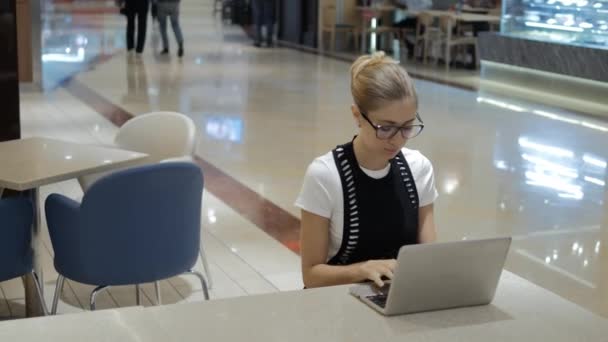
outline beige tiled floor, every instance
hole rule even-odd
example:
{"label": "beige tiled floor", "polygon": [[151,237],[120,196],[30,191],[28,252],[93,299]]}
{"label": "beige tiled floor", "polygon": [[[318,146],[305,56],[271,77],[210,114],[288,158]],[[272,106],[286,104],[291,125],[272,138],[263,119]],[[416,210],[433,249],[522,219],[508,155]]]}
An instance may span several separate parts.
{"label": "beige tiled floor", "polygon": [[[209,193],[205,191],[203,210],[203,242],[210,264],[213,283],[213,288],[210,293],[213,299],[274,292],[280,290],[302,288],[300,274],[292,274],[300,266],[298,257],[250,223]],[[117,128],[60,88],[51,95],[28,93],[22,94],[23,136],[44,136],[90,144],[110,145]],[[181,276],[161,282],[161,297],[164,304],[203,300],[200,282],[194,276]],[[21,279],[0,283],[0,318],[24,316],[24,295]],[[62,300],[59,305],[59,313],[78,312],[88,308],[89,296],[93,287],[68,281],[64,289]],[[135,305],[135,288],[130,286],[112,288],[98,297],[97,308],[102,309]],[[52,264],[52,247],[43,217],[44,254],[43,261],[45,300],[50,306],[57,276]],[[77,199],[82,198],[82,191],[76,181],[72,180],[41,188],[42,197],[55,192]],[[149,306],[156,302],[154,285],[148,284],[143,286],[142,305]],[[202,265],[199,261],[195,269],[203,273]],[[215,219],[210,220],[210,211]],[[277,283],[277,276],[282,276]]]}
{"label": "beige tiled floor", "polygon": [[[608,123],[529,102],[454,88],[416,79],[420,102],[419,111],[426,124],[424,134],[410,142],[410,147],[423,151],[433,163],[440,197],[435,206],[439,236],[442,241],[509,234],[515,237],[506,268],[591,310],[608,315],[607,238],[608,225],[606,179]],[[223,26],[210,15],[210,1],[183,0],[183,21],[186,38],[186,57],[180,62],[175,56],[160,58],[147,49],[141,62],[129,61],[121,51],[122,19],[116,15],[93,21],[99,27],[83,31],[95,41],[100,31],[107,40],[102,52],[120,51],[111,59],[79,74],[76,79],[114,104],[136,114],[157,110],[172,110],[186,113],[196,122],[201,138],[197,154],[262,196],[294,215],[300,214],[293,204],[307,165],[315,157],[352,138],[356,130],[349,113],[349,63],[287,49],[254,49],[238,27]],[[214,283],[212,299],[302,288],[298,257],[212,194],[205,192],[203,212],[203,241],[211,266]],[[93,144],[109,144],[117,129],[77,98],[60,87],[45,93],[24,92],[21,98],[24,136],[40,135]],[[196,278],[184,276],[161,283],[164,303],[198,300],[203,296]],[[0,316],[22,314],[23,292],[19,279],[0,284]],[[88,287],[69,282],[59,311],[65,313],[80,310],[87,305]],[[100,297],[99,308],[133,305],[133,288],[116,288]],[[50,302],[56,276],[52,266],[51,247],[47,237],[44,263],[46,300]],[[77,199],[82,195],[75,180],[43,188],[43,193],[61,192]],[[154,288],[146,285],[144,305],[154,301]],[[159,38],[152,28],[149,46]]]}

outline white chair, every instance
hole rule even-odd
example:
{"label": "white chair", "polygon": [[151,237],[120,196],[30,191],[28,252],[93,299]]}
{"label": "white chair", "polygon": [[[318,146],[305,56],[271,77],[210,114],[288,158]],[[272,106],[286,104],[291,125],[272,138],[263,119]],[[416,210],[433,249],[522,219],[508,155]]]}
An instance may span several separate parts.
{"label": "white chair", "polygon": [[[114,146],[132,151],[149,154],[152,158],[161,162],[172,161],[193,161],[197,143],[197,135],[195,123],[186,115],[174,112],[153,112],[139,115],[126,122],[119,130],[114,140]],[[79,177],[78,180],[84,193],[96,181],[110,172]],[[200,254],[208,283],[208,288],[212,287],[211,273],[204,250],[201,243]]]}
{"label": "white chair", "polygon": [[359,48],[359,40],[360,30],[355,25],[343,23],[339,25],[336,21],[336,8],[334,5],[330,5],[323,8],[322,27],[321,38],[321,50],[324,50],[325,46],[325,42],[324,37],[327,32],[330,36],[330,51],[335,51],[336,37],[337,32],[343,33],[347,33],[352,35],[354,40],[356,50],[360,49]]}
{"label": "white chair", "polygon": [[379,38],[385,37],[387,45],[386,47],[380,47],[384,50],[392,50],[393,46],[394,39],[400,39],[403,29],[394,26],[395,22],[394,19],[395,11],[389,11],[387,12],[383,12],[379,15],[382,24],[375,29],[368,31],[371,33],[376,33]]}
{"label": "white chair", "polygon": [[[128,121],[120,128],[114,140],[114,146],[133,151],[149,154],[156,160],[187,157],[191,159],[194,154],[197,142],[196,127],[190,118],[182,114],[173,112],[155,112],[151,113],[139,115]],[[84,192],[96,181],[108,173],[99,173],[77,178]]]}
{"label": "white chair", "polygon": [[453,30],[456,25],[456,18],[451,15],[442,15],[439,20],[439,24],[441,33],[440,45],[444,48],[444,55],[445,69],[449,70],[451,59],[451,51],[454,46],[472,46],[475,50],[475,62],[477,69],[479,66],[479,56],[477,38],[473,36],[464,36],[459,34],[455,35],[453,34]]}
{"label": "white chair", "polygon": [[433,15],[427,12],[420,12],[417,16],[416,36],[415,40],[414,49],[414,58],[419,54],[422,58],[424,64],[427,64],[428,52],[430,47],[433,41],[439,38],[439,30],[435,27],[433,27],[434,21]]}
{"label": "white chair", "polygon": [[[393,12],[387,12],[377,11],[373,9],[370,9],[360,14],[368,19],[376,18],[376,20],[382,24],[373,28],[368,26],[366,26],[364,32],[366,36],[365,39],[367,39],[367,35],[376,35],[379,49],[392,50],[394,39],[399,39],[402,29],[393,26]],[[380,45],[383,37],[386,38],[387,46],[383,48]],[[367,52],[362,50],[362,54]]]}

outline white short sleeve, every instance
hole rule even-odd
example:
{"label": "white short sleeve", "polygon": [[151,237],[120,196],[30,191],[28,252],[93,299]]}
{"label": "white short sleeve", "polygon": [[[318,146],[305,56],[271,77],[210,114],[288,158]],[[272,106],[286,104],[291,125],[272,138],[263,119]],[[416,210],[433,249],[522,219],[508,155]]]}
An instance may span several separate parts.
{"label": "white short sleeve", "polygon": [[418,191],[420,207],[423,207],[434,203],[438,196],[438,192],[435,185],[434,174],[433,168],[431,162],[423,155],[419,151],[404,149],[404,154],[409,165]]}
{"label": "white short sleeve", "polygon": [[305,175],[301,191],[295,203],[296,206],[304,210],[328,219],[332,217],[333,207],[336,193],[334,176],[326,163],[318,158],[311,163]]}

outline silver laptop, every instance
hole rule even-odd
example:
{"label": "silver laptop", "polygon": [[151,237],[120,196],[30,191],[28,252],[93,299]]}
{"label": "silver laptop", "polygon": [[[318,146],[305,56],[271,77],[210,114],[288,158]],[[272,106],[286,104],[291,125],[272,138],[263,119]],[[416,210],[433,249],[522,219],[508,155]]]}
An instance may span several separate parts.
{"label": "silver laptop", "polygon": [[493,299],[511,242],[511,237],[477,240],[465,240],[452,242],[410,245],[400,248],[393,280],[382,289],[372,284],[361,284],[350,288],[350,293],[380,313],[386,315],[394,315],[489,304]]}

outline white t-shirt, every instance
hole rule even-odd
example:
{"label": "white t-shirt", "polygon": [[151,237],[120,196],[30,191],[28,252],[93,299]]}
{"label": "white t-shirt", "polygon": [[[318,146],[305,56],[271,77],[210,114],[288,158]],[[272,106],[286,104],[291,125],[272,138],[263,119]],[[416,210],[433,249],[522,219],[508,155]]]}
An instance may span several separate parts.
{"label": "white t-shirt", "polygon": [[[299,208],[320,216],[330,219],[328,261],[337,254],[342,242],[343,231],[344,207],[342,185],[339,173],[331,150],[326,154],[315,159],[308,168],[304,178],[303,185],[295,204]],[[432,203],[439,197],[435,185],[432,165],[428,159],[417,150],[403,148],[402,151],[408,163],[417,188],[420,208]],[[381,179],[388,175],[390,168],[390,163],[384,170],[373,171],[360,167],[363,172],[374,179]]]}

